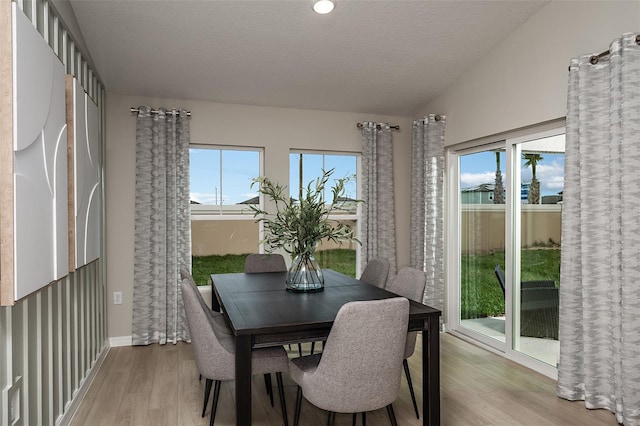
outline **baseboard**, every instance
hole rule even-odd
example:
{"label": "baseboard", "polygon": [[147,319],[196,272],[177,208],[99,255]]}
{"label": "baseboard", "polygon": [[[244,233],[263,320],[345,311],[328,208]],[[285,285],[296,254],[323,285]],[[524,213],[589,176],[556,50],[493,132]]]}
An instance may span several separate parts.
{"label": "baseboard", "polygon": [[111,346],[105,344],[98,357],[93,364],[88,375],[81,381],[78,389],[73,394],[72,400],[67,403],[63,414],[56,419],[55,426],[65,426],[70,424],[80,405],[98,372],[108,353]]}
{"label": "baseboard", "polygon": [[132,336],[120,336],[116,337],[110,337],[109,340],[109,346],[112,347],[128,346],[132,346]]}

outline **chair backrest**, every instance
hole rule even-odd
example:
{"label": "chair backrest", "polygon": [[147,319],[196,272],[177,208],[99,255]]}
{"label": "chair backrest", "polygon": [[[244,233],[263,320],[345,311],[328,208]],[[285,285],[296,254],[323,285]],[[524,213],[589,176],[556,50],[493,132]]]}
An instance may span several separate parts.
{"label": "chair backrest", "polygon": [[187,269],[183,268],[180,269],[180,274],[181,280],[184,280],[185,278],[189,278],[192,280],[193,280],[193,276],[192,275]]}
{"label": "chair backrest", "polygon": [[214,325],[204,310],[209,308],[200,303],[198,289],[185,278],[181,284],[182,297],[196,365],[201,374],[207,378],[218,380],[233,380],[235,376],[235,347],[232,336],[220,336],[216,333]]}
{"label": "chair backrest", "polygon": [[322,357],[316,370],[309,377],[308,386],[304,391],[306,396],[319,407],[330,411],[351,413],[371,411],[387,406],[397,398],[400,387],[403,356],[408,324],[409,304],[408,299],[399,297],[381,300],[351,302],[342,306],[338,313],[323,350]]}
{"label": "chair backrest", "polygon": [[386,290],[394,293],[400,296],[422,303],[423,296],[426,284],[426,276],[425,272],[416,268],[408,267],[404,267],[399,272],[395,279],[387,285]]}
{"label": "chair backrest", "polygon": [[191,274],[185,269],[180,270],[181,279],[181,283],[186,283],[192,287],[196,292],[197,298],[199,303],[203,309],[211,309],[207,305],[199,290],[198,291],[197,286]]}
{"label": "chair backrest", "polygon": [[249,254],[245,261],[244,273],[285,272],[288,270],[283,256],[279,254]]}
{"label": "chair backrest", "polygon": [[[555,280],[537,280],[533,281],[521,281],[521,290],[539,288],[556,288],[556,284]],[[494,271],[499,283],[504,297],[505,293],[505,276],[499,264],[496,264]]]}
{"label": "chair backrest", "polygon": [[381,288],[385,288],[390,266],[389,260],[382,258],[376,258],[370,260],[367,264],[360,278],[360,280],[372,285],[374,285]]}
{"label": "chair backrest", "polygon": [[496,264],[494,271],[497,278],[502,291],[503,292],[503,296],[505,296],[505,278],[504,273],[501,268],[499,264]]}
{"label": "chair backrest", "polygon": [[[404,267],[399,272],[395,279],[388,285],[386,289],[400,296],[422,303],[424,293],[426,285],[426,276],[425,272],[416,268],[408,267]],[[409,332],[407,338],[404,354],[405,359],[413,355],[415,348],[418,332]]]}

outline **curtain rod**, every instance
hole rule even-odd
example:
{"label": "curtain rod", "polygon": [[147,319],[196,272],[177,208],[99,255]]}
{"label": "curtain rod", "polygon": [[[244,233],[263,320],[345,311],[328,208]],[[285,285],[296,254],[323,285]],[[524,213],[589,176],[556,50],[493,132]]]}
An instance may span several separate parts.
{"label": "curtain rod", "polygon": [[[596,65],[599,61],[601,59],[609,55],[610,55],[610,50],[607,50],[597,55],[592,55],[589,60],[589,61],[592,65]],[[636,44],[640,46],[640,35],[637,35],[635,39]]]}
{"label": "curtain rod", "polygon": [[[131,107],[130,110],[132,114],[138,114],[139,112],[139,108]],[[151,112],[151,114],[157,114],[161,111],[152,109]],[[191,116],[191,112],[189,111],[186,112],[187,117],[189,117]],[[179,116],[179,111],[178,114]]]}
{"label": "curtain rod", "polygon": [[[400,130],[400,126],[398,125],[389,125],[390,129],[395,130]],[[363,123],[359,122],[357,124],[357,128],[360,129],[364,128],[363,127]],[[376,126],[379,131],[382,127],[381,124],[377,124]]]}

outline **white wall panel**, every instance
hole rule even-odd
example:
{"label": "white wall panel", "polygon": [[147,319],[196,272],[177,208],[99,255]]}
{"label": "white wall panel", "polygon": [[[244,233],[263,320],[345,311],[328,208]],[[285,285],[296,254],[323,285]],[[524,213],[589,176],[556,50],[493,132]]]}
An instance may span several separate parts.
{"label": "white wall panel", "polygon": [[67,167],[65,107],[64,68],[48,45],[25,16],[14,8],[13,18],[14,22],[14,159],[15,227],[14,231],[15,251],[14,265],[15,269],[15,301],[68,274]]}
{"label": "white wall panel", "polygon": [[83,90],[78,81],[74,78],[73,86],[74,94],[74,157],[75,161],[74,170],[75,205],[76,268],[77,268],[99,258],[101,245],[100,240],[100,215],[101,207],[100,156],[99,115],[98,107]]}

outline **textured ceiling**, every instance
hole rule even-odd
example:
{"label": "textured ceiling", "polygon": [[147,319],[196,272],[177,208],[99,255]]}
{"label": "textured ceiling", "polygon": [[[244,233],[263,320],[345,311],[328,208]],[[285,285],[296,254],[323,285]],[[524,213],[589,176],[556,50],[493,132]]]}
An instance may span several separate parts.
{"label": "textured ceiling", "polygon": [[410,116],[444,90],[548,1],[519,1],[339,0],[333,13],[322,16],[312,12],[310,0],[157,1],[153,0],[70,0],[94,63],[109,92],[124,94],[233,103]]}

